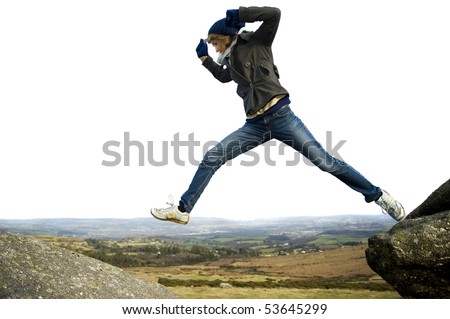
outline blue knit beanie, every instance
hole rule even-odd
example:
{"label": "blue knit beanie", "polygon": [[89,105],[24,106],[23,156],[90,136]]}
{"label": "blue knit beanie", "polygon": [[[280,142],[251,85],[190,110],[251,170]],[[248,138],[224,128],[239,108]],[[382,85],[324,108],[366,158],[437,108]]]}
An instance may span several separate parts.
{"label": "blue knit beanie", "polygon": [[239,28],[235,27],[230,27],[226,26],[226,18],[223,18],[214,23],[211,27],[208,32],[208,36],[210,34],[228,35],[232,35],[236,34],[239,30]]}

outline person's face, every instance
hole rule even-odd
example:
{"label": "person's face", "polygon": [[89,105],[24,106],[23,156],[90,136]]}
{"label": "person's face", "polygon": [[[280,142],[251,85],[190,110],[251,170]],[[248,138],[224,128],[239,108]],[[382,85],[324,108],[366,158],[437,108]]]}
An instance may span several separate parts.
{"label": "person's face", "polygon": [[225,51],[227,47],[227,43],[228,43],[227,39],[215,39],[217,40],[213,40],[211,43],[215,49],[216,52],[221,53],[225,52]]}

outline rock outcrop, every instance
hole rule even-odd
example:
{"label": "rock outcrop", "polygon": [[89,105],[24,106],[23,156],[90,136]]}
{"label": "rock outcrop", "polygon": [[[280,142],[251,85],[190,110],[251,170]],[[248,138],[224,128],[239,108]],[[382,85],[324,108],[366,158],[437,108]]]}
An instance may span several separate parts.
{"label": "rock outcrop", "polygon": [[88,299],[92,298],[99,299],[131,299],[135,298],[144,299],[162,299],[177,298],[174,294],[160,284],[147,282],[133,277],[118,268],[89,257],[58,247],[31,237],[8,233],[0,233],[0,298],[8,298],[21,299],[30,298],[35,299],[39,298],[48,299]]}
{"label": "rock outcrop", "polygon": [[397,290],[402,297],[409,298],[450,298],[450,180],[449,180],[436,190],[419,206],[406,217],[404,221],[398,223],[387,232],[375,235],[369,239],[369,246],[366,252],[366,258],[369,266]]}

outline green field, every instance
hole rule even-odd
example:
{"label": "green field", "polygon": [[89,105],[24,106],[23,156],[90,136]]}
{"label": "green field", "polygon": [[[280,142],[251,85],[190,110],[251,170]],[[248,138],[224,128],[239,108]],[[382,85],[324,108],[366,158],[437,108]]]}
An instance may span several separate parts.
{"label": "green field", "polygon": [[383,292],[367,290],[339,289],[298,289],[270,288],[222,288],[200,287],[170,287],[170,289],[181,298],[192,299],[389,299],[402,298],[394,291],[385,291]]}
{"label": "green field", "polygon": [[303,240],[290,241],[288,236],[216,237],[205,240],[192,239],[186,240],[167,238],[130,238],[118,240],[106,240],[45,236],[38,237],[54,244],[101,260],[122,268],[133,276],[144,280],[158,282],[174,292],[181,298],[267,298],[271,299],[290,298],[401,298],[396,291],[368,267],[364,255],[366,238],[333,234],[323,234]]}

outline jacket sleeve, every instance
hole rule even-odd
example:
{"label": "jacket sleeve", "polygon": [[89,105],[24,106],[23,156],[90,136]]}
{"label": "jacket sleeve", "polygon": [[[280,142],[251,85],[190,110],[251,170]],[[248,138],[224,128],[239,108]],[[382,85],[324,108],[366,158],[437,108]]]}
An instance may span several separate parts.
{"label": "jacket sleeve", "polygon": [[216,79],[223,83],[226,83],[232,81],[232,80],[229,68],[223,68],[222,66],[215,62],[213,60],[209,55],[207,58],[202,64],[205,68],[209,70]]}
{"label": "jacket sleeve", "polygon": [[251,22],[261,21],[263,22],[259,28],[254,32],[253,37],[255,40],[265,45],[269,46],[273,43],[279,24],[281,17],[281,10],[277,8],[271,7],[239,7],[239,21],[253,23]]}

